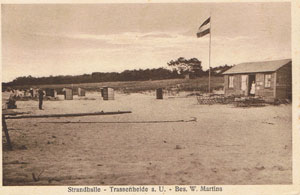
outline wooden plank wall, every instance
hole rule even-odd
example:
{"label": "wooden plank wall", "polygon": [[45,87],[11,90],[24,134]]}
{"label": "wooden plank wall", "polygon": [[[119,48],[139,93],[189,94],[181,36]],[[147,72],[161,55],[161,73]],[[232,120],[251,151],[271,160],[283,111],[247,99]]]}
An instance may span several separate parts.
{"label": "wooden plank wall", "polygon": [[[281,99],[290,98],[291,100],[292,92],[292,70],[291,63],[290,63],[286,65],[285,65],[275,72],[258,73],[254,74],[256,75],[256,88],[255,92],[257,96],[261,96],[266,99],[274,99],[276,98]],[[229,80],[229,76],[231,75],[224,75],[224,86],[225,94],[226,96],[231,95],[243,95],[244,93],[241,89],[241,75],[243,74],[235,74],[234,77],[234,88],[228,88]],[[267,74],[271,74],[271,86],[269,87],[265,87],[265,75]]]}
{"label": "wooden plank wall", "polygon": [[239,74],[235,74],[237,75],[232,75],[234,76],[233,87],[234,88],[230,88],[228,87],[229,85],[229,76],[232,76],[230,75],[225,75],[224,78],[224,86],[225,94],[226,96],[231,95],[242,95],[243,93],[243,91],[241,89],[241,75]]}
{"label": "wooden plank wall", "polygon": [[228,89],[228,75],[224,75],[224,86],[225,94]]}
{"label": "wooden plank wall", "polygon": [[292,70],[291,63],[288,64],[282,67],[277,71],[276,90],[276,98],[281,99],[287,99],[285,98],[291,99],[292,95]]}
{"label": "wooden plank wall", "polygon": [[[258,73],[254,75],[256,75],[256,90],[255,92],[257,96],[260,96],[268,98],[274,98],[275,83],[276,73],[266,73],[267,74],[271,74],[271,85],[269,88],[265,88],[264,81],[265,77],[265,73]],[[244,95],[245,93],[245,92],[241,90],[241,78],[242,74],[237,74],[235,75],[234,76],[234,88],[228,88],[228,82],[229,75],[225,75],[224,77],[225,81],[224,83],[225,95]]]}
{"label": "wooden plank wall", "polygon": [[70,89],[66,88],[65,91],[65,100],[73,100],[73,94],[72,89]]}
{"label": "wooden plank wall", "polygon": [[[261,96],[267,98],[275,98],[274,96],[275,84],[275,80],[276,76],[274,75],[277,73],[257,73],[256,76],[256,94],[257,96]],[[271,74],[271,86],[266,88],[265,85],[265,75],[267,74]]]}

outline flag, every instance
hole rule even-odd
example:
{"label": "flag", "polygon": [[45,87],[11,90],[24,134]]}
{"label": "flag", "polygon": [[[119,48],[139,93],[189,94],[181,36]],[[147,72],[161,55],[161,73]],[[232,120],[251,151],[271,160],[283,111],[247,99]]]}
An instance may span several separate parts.
{"label": "flag", "polygon": [[209,27],[210,20],[210,16],[208,19],[204,21],[204,23],[200,26],[198,30],[197,35],[198,39],[200,37],[206,36],[205,35],[210,33],[210,25]]}

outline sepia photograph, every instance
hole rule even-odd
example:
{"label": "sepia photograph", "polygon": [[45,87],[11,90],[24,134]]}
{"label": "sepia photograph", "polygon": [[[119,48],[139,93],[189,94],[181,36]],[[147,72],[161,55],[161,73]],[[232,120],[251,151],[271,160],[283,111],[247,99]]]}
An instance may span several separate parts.
{"label": "sepia photograph", "polygon": [[[2,186],[49,186],[184,185],[293,185],[293,126],[292,121],[293,87],[292,31],[291,2],[245,2],[141,3],[45,4],[1,4],[2,64]],[[204,187],[198,191],[222,191],[222,187]],[[111,188],[109,192],[121,192],[123,188]],[[176,188],[177,190],[185,192],[185,188]]]}

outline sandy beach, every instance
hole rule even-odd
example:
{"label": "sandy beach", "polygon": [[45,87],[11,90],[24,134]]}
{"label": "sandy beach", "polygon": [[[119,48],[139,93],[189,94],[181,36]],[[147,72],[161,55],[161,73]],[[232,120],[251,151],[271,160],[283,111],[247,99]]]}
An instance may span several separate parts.
{"label": "sandy beach", "polygon": [[76,97],[72,100],[44,101],[44,110],[38,110],[38,101],[18,101],[15,111],[33,114],[49,114],[121,111],[132,111],[132,113],[119,115],[72,117],[67,118],[11,119],[6,120],[14,151],[9,151],[5,144],[5,137],[3,137],[3,185],[119,185],[196,184],[288,184],[292,184],[292,108],[291,104],[286,105],[243,108],[235,107],[231,104],[199,105],[195,97],[171,97],[165,96],[163,100],[156,100],[154,93],[115,94],[115,100],[103,101],[98,93],[87,93],[87,97]]}

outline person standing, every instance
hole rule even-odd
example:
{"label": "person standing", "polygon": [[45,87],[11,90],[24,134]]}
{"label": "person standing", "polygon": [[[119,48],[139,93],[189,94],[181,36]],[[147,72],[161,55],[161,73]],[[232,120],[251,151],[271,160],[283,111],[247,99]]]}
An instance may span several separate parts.
{"label": "person standing", "polygon": [[255,96],[255,91],[256,85],[254,81],[253,80],[251,87],[250,94],[253,96]]}
{"label": "person standing", "polygon": [[42,110],[43,99],[44,93],[42,89],[40,89],[38,90],[39,98],[39,109]]}

